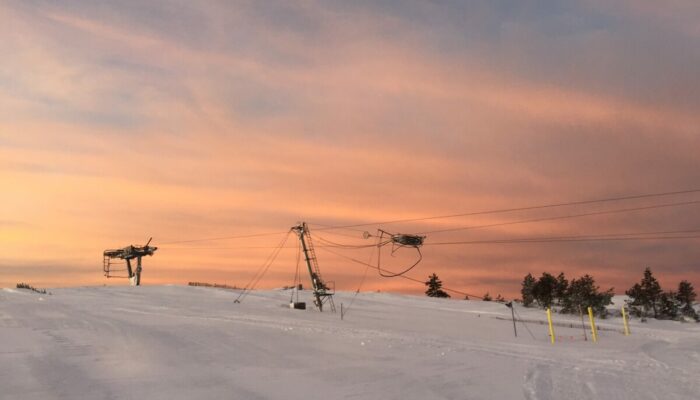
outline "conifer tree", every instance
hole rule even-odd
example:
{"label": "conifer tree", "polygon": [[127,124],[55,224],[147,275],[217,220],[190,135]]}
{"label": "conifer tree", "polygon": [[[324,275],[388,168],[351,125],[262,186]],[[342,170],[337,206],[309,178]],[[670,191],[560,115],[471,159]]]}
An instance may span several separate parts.
{"label": "conifer tree", "polygon": [[646,267],[643,278],[640,285],[654,313],[654,318],[658,318],[658,306],[661,299],[661,295],[663,292],[658,282],[651,272],[650,268]]}
{"label": "conifer tree", "polygon": [[566,299],[568,293],[568,289],[569,283],[562,271],[558,276],[556,282],[554,293],[554,297],[559,305],[563,305]]}
{"label": "conifer tree", "polygon": [[424,283],[428,287],[426,291],[426,295],[430,297],[448,298],[451,296],[442,289],[442,282],[434,272],[429,278],[430,279]]}
{"label": "conifer tree", "polygon": [[596,286],[594,278],[587,274],[578,279],[573,279],[568,287],[566,295],[564,299],[562,312],[574,314],[586,309],[587,307],[591,307],[596,315],[604,318],[607,314],[606,306],[612,303],[613,289],[611,288],[604,292],[600,292],[598,286]]}
{"label": "conifer tree", "polygon": [[529,273],[524,277],[522,284],[521,292],[522,298],[522,302],[523,306],[528,307],[532,305],[535,300],[533,294],[533,289],[536,283],[536,279]]}
{"label": "conifer tree", "polygon": [[684,315],[698,320],[698,315],[694,308],[693,309],[693,304],[697,296],[696,292],[694,290],[693,285],[688,281],[684,280],[680,282],[676,296],[680,308],[680,312]]}
{"label": "conifer tree", "polygon": [[489,292],[485,292],[487,293],[483,296],[482,300],[485,301],[492,301],[492,297],[490,296]]}
{"label": "conifer tree", "polygon": [[661,298],[663,292],[658,282],[651,272],[650,268],[646,267],[643,277],[639,284],[636,284],[625,293],[631,298],[630,306],[635,307],[642,307],[643,313],[645,317],[649,309],[653,309],[654,318],[658,318],[659,315],[658,310]]}
{"label": "conifer tree", "polygon": [[646,317],[646,312],[648,308],[648,302],[642,289],[639,283],[635,284],[629,289],[624,293],[630,298],[627,302],[631,312],[638,317]]}
{"label": "conifer tree", "polygon": [[546,272],[544,272],[540,278],[535,284],[532,291],[533,296],[540,306],[544,308],[549,308],[553,303],[555,290],[557,283],[557,279],[552,275]]}
{"label": "conifer tree", "polygon": [[676,293],[672,291],[662,293],[659,297],[659,316],[665,319],[677,319],[679,315],[679,311],[680,309]]}

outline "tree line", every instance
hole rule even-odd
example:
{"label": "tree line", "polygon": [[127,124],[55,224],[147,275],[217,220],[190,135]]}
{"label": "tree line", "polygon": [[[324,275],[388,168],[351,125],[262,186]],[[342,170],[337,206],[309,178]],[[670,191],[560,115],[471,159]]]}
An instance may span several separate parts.
{"label": "tree line", "polygon": [[603,318],[607,316],[606,306],[612,304],[612,298],[614,294],[613,288],[603,291],[597,286],[593,277],[587,274],[582,277],[568,280],[563,272],[556,277],[545,271],[540,278],[536,280],[529,272],[523,279],[521,291],[523,306],[530,307],[536,305],[542,308],[550,308],[556,305],[562,313],[578,314],[591,307],[594,313]]}
{"label": "tree line", "polygon": [[[522,305],[526,307],[557,308],[561,313],[576,314],[583,313],[589,306],[597,316],[604,318],[608,315],[607,306],[611,305],[614,294],[613,287],[602,292],[591,275],[586,274],[581,277],[568,280],[562,271],[557,277],[545,271],[537,280],[530,272],[524,277],[521,285]],[[664,291],[650,269],[646,268],[640,282],[635,284],[624,293],[630,298],[626,302],[631,315],[645,319],[649,317],[660,319],[673,319],[688,318],[700,322],[700,316],[693,306],[697,296],[692,284],[685,279],[680,282],[676,291]],[[442,282],[434,272],[425,283],[427,287],[426,295],[431,297],[450,298],[449,294],[442,289]],[[481,300],[493,301],[488,291]],[[506,302],[499,294],[495,301]]]}
{"label": "tree line", "polygon": [[[527,307],[536,306],[543,308],[558,306],[560,312],[574,314],[583,312],[587,307],[591,307],[595,314],[603,318],[607,316],[606,306],[612,304],[613,288],[603,291],[595,284],[595,279],[587,274],[580,278],[576,278],[568,281],[562,272],[556,277],[544,271],[540,278],[536,279],[529,273],[523,278],[521,292],[523,305]],[[686,280],[680,281],[677,291],[663,291],[658,281],[654,276],[650,268],[646,268],[641,281],[624,293],[630,298],[626,302],[631,314],[643,318],[651,317],[659,319],[679,319],[684,316],[700,322],[700,318],[693,305],[697,295],[691,283]]]}
{"label": "tree line", "polygon": [[642,280],[624,293],[630,297],[628,305],[632,314],[645,319],[650,316],[659,319],[678,319],[682,317],[690,318],[700,322],[700,317],[693,306],[697,296],[693,286],[688,280],[682,280],[678,286],[677,291],[664,291],[661,287],[658,281],[654,276],[650,268],[645,268]]}

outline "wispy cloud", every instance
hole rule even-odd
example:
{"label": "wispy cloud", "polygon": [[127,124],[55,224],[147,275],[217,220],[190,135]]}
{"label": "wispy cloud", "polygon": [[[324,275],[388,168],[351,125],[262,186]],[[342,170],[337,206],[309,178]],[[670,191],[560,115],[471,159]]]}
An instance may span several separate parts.
{"label": "wispy cloud", "polygon": [[[0,6],[0,52],[6,56],[0,66],[0,177],[4,187],[0,221],[24,221],[24,225],[0,224],[6,256],[35,268],[48,253],[82,270],[84,282],[98,282],[101,249],[142,241],[152,234],[161,241],[284,230],[302,218],[321,223],[380,221],[692,187],[700,180],[700,162],[694,150],[700,147],[700,86],[694,66],[700,65],[692,2],[677,1],[662,10],[653,2],[608,3],[588,0],[531,4],[512,2],[250,2],[218,3],[154,2],[7,2]],[[692,273],[693,252],[687,242],[655,243],[484,246],[426,249],[426,259],[418,275],[437,271],[445,281],[484,291],[513,293],[522,274],[543,270],[594,271],[615,287],[629,284],[618,271],[636,271],[647,265],[662,267],[675,277]],[[192,251],[164,247],[152,261],[152,282],[178,282],[206,275],[207,279],[237,280],[266,258],[268,249]],[[685,227],[698,221],[696,207],[674,211],[502,228],[481,233],[457,233],[452,238],[525,236]],[[529,217],[525,214],[441,220],[395,226],[405,231],[427,230]],[[353,288],[364,270],[326,254],[331,272],[344,276],[344,288]],[[210,246],[265,246],[277,240],[264,237]],[[404,283],[376,281],[369,286],[413,290]],[[271,275],[283,281],[286,266]]]}

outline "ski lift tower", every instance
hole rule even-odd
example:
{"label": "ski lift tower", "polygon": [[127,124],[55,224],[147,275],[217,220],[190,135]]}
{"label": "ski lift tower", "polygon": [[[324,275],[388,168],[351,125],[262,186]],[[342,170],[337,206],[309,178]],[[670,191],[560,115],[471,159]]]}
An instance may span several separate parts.
{"label": "ski lift tower", "polygon": [[[140,286],[140,277],[142,269],[142,257],[147,255],[151,257],[158,247],[150,246],[149,245],[152,239],[151,237],[144,246],[136,246],[132,245],[119,249],[109,249],[104,251],[103,256],[103,268],[104,274],[107,278],[114,277],[125,277],[115,275],[112,266],[120,263],[116,263],[112,260],[120,259],[125,261],[126,265],[126,270],[131,286]],[[137,259],[136,270],[132,269],[131,260]]]}
{"label": "ski lift tower", "polygon": [[330,306],[332,312],[336,312],[333,300],[334,290],[322,279],[310,234],[306,223],[303,222],[298,225],[290,228],[298,234],[310,276],[313,289],[313,294],[315,298],[314,303],[322,313],[323,310],[323,304],[327,302]]}

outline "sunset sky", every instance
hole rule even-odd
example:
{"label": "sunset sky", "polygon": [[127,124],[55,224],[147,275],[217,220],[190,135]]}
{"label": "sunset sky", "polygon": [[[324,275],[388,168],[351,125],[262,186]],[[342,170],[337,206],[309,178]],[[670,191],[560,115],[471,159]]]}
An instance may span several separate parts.
{"label": "sunset sky", "polygon": [[[523,275],[564,272],[570,277],[592,274],[600,286],[622,292],[640,279],[644,268],[651,267],[665,289],[674,289],[682,278],[700,286],[700,232],[683,239],[433,245],[443,242],[700,230],[700,192],[633,200],[387,224],[381,222],[645,194],[700,189],[700,8],[696,0],[464,1],[4,1],[0,1],[0,287],[23,281],[42,287],[129,283],[102,277],[102,250],[152,240],[159,250],[144,262],[143,284],[206,282],[245,286],[292,225],[306,220],[313,230],[329,226],[369,224],[351,229],[316,230],[320,239],[352,245],[372,244],[361,231],[416,233],[672,203],[690,203],[662,208],[426,234],[422,262],[408,275],[422,280],[435,271],[447,287],[478,295],[517,296]],[[357,290],[367,267],[318,249],[321,272],[341,290]],[[259,287],[272,288],[293,283],[298,241],[291,237]],[[399,278],[381,278],[370,268],[361,289],[421,293],[424,286]],[[411,263],[416,254],[404,248],[393,258],[383,247],[384,267],[399,270]],[[369,249],[329,248],[350,257],[376,264]],[[266,234],[253,237],[206,241],[199,239]]]}

